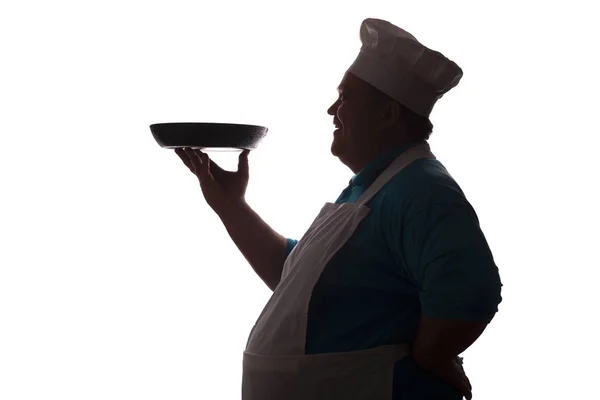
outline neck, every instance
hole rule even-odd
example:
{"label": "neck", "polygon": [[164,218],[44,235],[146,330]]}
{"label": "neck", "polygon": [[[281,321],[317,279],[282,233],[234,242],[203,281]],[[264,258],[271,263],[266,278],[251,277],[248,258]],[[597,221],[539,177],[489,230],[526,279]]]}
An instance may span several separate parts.
{"label": "neck", "polygon": [[417,142],[418,140],[411,137],[399,136],[393,137],[389,140],[375,142],[369,148],[365,148],[351,161],[345,163],[352,171],[355,175],[359,172],[375,159],[399,147],[411,144]]}

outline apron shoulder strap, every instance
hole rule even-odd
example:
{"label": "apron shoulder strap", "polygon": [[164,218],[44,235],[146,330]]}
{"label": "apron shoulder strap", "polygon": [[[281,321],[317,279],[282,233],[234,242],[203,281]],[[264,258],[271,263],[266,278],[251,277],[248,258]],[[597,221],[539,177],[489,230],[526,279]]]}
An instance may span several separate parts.
{"label": "apron shoulder strap", "polygon": [[426,158],[435,158],[435,156],[431,153],[429,143],[423,143],[407,150],[400,154],[378,177],[360,197],[355,204],[362,206],[369,202],[392,178],[413,162],[419,159]]}

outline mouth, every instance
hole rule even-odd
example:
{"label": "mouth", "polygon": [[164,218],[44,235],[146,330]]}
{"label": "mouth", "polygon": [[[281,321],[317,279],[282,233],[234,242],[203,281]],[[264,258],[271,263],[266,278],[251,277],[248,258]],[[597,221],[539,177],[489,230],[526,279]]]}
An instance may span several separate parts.
{"label": "mouth", "polygon": [[335,122],[333,122],[336,129],[335,128],[334,133],[336,133],[340,131],[342,127],[342,124],[336,120],[333,121]]}

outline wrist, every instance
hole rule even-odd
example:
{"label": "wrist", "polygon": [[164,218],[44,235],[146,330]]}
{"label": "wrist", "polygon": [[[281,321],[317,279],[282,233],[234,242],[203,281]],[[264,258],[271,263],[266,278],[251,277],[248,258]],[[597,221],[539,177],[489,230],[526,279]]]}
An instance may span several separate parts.
{"label": "wrist", "polygon": [[461,376],[460,366],[456,364],[451,360],[439,360],[436,362],[426,363],[424,364],[417,362],[418,366],[424,371],[432,375],[436,378],[447,383],[451,384],[452,386],[456,386],[460,380]]}
{"label": "wrist", "polygon": [[413,356],[413,357],[417,365],[422,369],[430,372],[447,370],[452,367],[453,362],[452,358],[444,357],[434,357],[430,354],[426,355],[414,354]]}
{"label": "wrist", "polygon": [[238,199],[223,203],[215,208],[214,206],[214,211],[223,222],[232,218],[237,218],[249,207],[244,198],[240,198],[242,199]]}

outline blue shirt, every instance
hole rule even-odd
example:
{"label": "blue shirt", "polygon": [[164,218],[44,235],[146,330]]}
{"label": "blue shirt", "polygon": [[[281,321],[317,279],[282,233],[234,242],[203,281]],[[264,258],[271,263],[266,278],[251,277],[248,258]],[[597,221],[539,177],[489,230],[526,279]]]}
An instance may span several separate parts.
{"label": "blue shirt", "polygon": [[[498,271],[474,210],[458,185],[441,163],[434,159],[421,159],[412,163],[389,181],[367,205],[371,210],[350,239],[328,263],[313,290],[307,318],[306,354],[353,351],[414,340],[421,312],[432,317],[481,322],[490,322],[501,300],[501,284]],[[462,399],[457,391],[419,368],[409,355],[395,364],[394,399]],[[373,161],[352,178],[349,185],[335,203],[355,202],[389,164],[412,144],[395,149]],[[298,241],[288,238],[288,255]]]}

